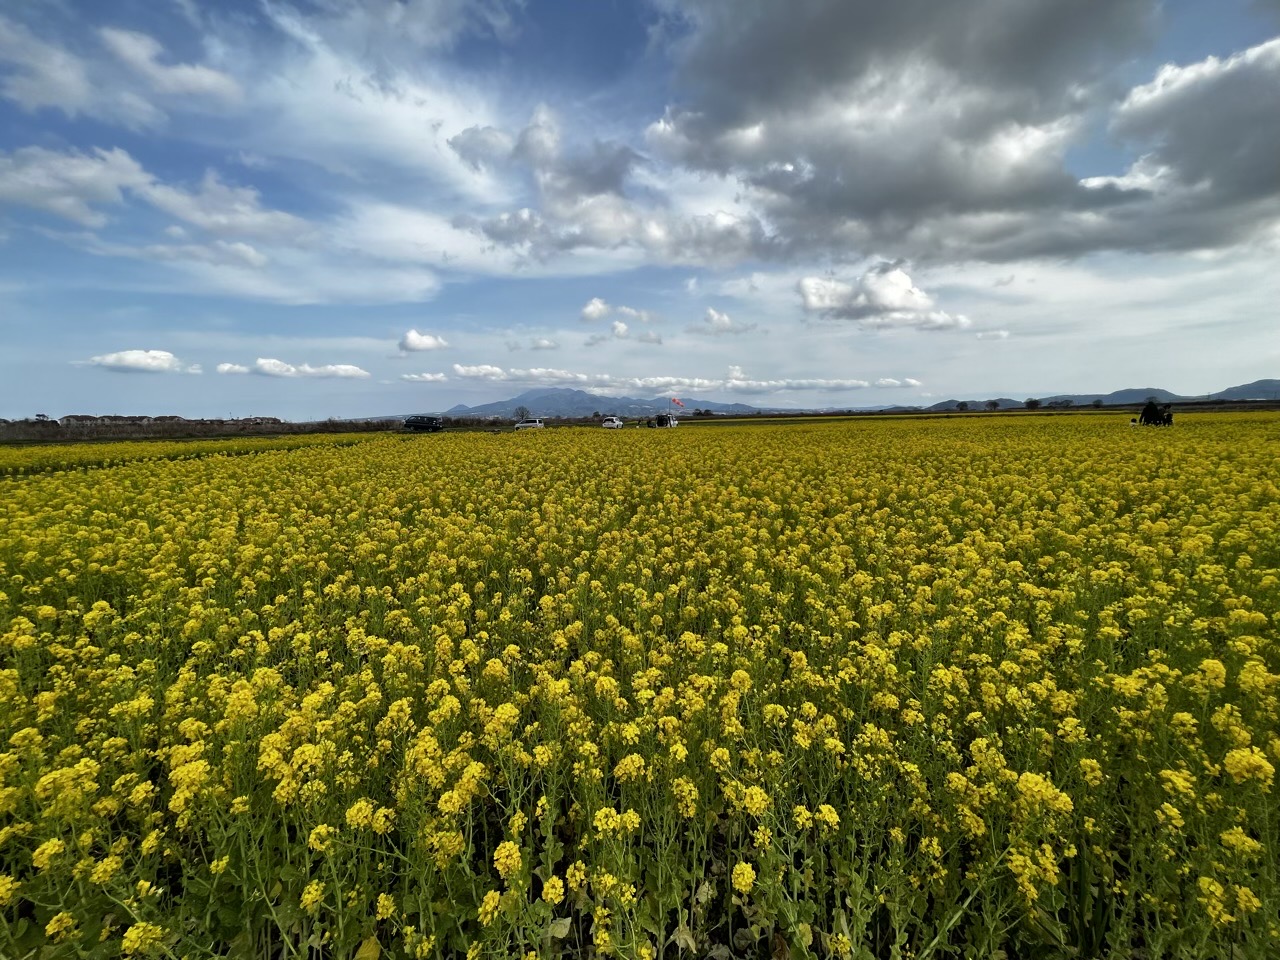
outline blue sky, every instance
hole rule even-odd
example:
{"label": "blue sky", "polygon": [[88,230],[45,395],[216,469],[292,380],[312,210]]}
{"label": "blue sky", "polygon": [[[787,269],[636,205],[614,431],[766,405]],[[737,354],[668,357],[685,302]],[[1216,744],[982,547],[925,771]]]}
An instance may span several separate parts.
{"label": "blue sky", "polygon": [[544,2],[508,0],[105,0],[33,0],[0,8],[0,417],[108,413],[325,418],[436,411],[549,385],[636,396],[671,395],[789,407],[852,406],[1158,386],[1193,395],[1280,373],[1275,305],[1280,299],[1280,2],[1160,3],[1143,0],[969,0],[965,3],[731,0]]}

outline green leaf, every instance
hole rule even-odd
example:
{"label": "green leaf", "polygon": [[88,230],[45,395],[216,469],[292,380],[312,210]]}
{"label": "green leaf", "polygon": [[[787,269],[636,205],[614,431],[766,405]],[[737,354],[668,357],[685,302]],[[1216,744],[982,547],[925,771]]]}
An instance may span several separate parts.
{"label": "green leaf", "polygon": [[354,960],[378,960],[381,953],[381,946],[376,936],[370,936],[363,941],[354,956]]}
{"label": "green leaf", "polygon": [[797,935],[799,940],[805,948],[809,948],[813,942],[813,934],[811,926],[807,923],[800,923],[797,928]]}
{"label": "green leaf", "polygon": [[553,921],[549,926],[549,931],[552,938],[557,939],[562,939],[568,935],[571,929],[572,923],[571,918],[565,917]]}
{"label": "green leaf", "polygon": [[695,952],[697,948],[697,942],[690,928],[686,924],[681,924],[676,930],[673,936],[673,941],[681,951]]}

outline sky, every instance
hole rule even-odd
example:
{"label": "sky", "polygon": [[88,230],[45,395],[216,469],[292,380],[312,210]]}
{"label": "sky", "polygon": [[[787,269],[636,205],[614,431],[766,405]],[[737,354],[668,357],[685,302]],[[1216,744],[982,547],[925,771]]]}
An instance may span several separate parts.
{"label": "sky", "polygon": [[851,407],[1158,387],[1193,396],[1280,373],[1280,0],[874,0],[19,0],[0,7],[0,417],[124,414],[319,419],[434,412],[554,385],[635,397],[675,396],[777,407]]}

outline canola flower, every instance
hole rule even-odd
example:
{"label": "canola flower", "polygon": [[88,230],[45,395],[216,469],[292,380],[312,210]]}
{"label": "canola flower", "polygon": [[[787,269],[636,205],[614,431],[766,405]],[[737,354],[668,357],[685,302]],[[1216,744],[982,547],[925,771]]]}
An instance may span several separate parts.
{"label": "canola flower", "polygon": [[109,445],[111,451],[23,448],[0,459],[0,770],[0,956],[107,951],[114,955],[299,954],[406,957],[769,955],[783,942],[794,956],[962,955],[1271,957],[1280,952],[1279,824],[1273,787],[1280,750],[1280,497],[1269,446],[1280,420],[1272,415],[1186,416],[1175,431],[1129,432],[1111,416],[836,422],[599,436],[593,431],[261,443]]}

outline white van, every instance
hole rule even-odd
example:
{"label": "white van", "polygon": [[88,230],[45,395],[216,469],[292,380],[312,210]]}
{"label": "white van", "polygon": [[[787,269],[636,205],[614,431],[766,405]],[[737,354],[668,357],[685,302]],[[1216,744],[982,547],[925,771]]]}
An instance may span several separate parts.
{"label": "white van", "polygon": [[543,428],[544,424],[543,420],[539,418],[527,418],[516,423],[514,429],[518,431],[524,429]]}

